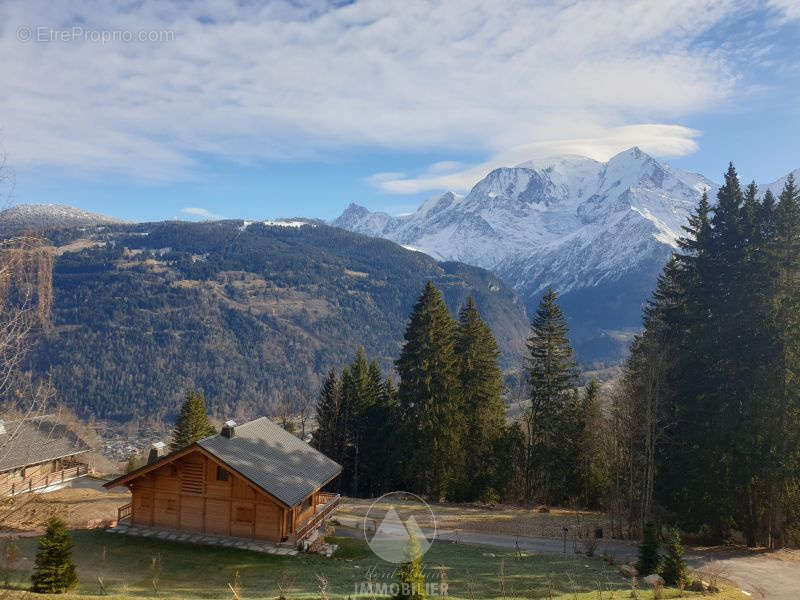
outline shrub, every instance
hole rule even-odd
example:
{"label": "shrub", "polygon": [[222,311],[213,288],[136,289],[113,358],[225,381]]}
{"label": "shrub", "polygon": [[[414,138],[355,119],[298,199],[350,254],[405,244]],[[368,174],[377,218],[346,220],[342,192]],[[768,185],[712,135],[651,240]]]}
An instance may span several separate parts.
{"label": "shrub", "polygon": [[419,543],[415,535],[411,534],[406,551],[407,561],[397,570],[397,574],[399,586],[398,594],[395,596],[396,600],[425,600],[425,578],[422,560],[422,555]]}
{"label": "shrub", "polygon": [[662,564],[661,574],[667,584],[672,586],[681,587],[685,586],[687,582],[687,568],[683,556],[684,551],[682,545],[680,535],[677,529],[673,529],[667,541],[667,552]]}
{"label": "shrub", "polygon": [[31,577],[32,585],[32,591],[38,593],[63,593],[76,586],[78,582],[72,557],[72,544],[65,523],[57,517],[53,516],[47,522],[47,529],[45,535],[40,539],[35,561],[34,571]]}
{"label": "shrub", "polygon": [[642,542],[639,548],[639,558],[636,567],[641,577],[643,577],[657,572],[661,561],[659,550],[658,532],[654,523],[648,522],[644,529]]}

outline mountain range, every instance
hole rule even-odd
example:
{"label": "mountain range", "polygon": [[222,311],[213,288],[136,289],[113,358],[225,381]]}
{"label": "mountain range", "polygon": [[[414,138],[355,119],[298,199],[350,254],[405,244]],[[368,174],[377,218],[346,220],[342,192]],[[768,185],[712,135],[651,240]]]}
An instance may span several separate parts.
{"label": "mountain range", "polygon": [[106,224],[118,224],[123,222],[122,220],[60,204],[18,204],[0,211],[0,235],[13,235],[29,230],[40,230],[62,228],[94,226]]}
{"label": "mountain range", "polygon": [[[570,324],[572,338],[582,363],[619,361],[630,340],[641,324],[641,311],[661,269],[673,250],[688,216],[706,189],[713,200],[718,185],[702,175],[687,172],[656,159],[634,146],[604,163],[580,156],[565,156],[531,161],[512,167],[494,169],[464,196],[450,192],[428,200],[410,215],[392,216],[352,204],[331,224],[359,233],[388,239],[441,260],[455,260],[489,269],[520,294],[530,315],[535,311],[545,287],[552,286],[559,294]],[[785,178],[765,186],[779,193]]]}
{"label": "mountain range", "polygon": [[59,400],[83,415],[118,420],[159,420],[176,413],[187,390],[194,387],[204,390],[210,410],[220,418],[243,417],[314,405],[321,380],[329,370],[349,364],[360,346],[389,374],[400,351],[408,317],[427,280],[436,283],[454,316],[470,294],[497,337],[505,368],[519,367],[528,323],[518,296],[489,271],[457,262],[442,262],[384,240],[356,234],[312,220],[268,221],[167,222],[111,225],[102,219],[100,224],[42,230],[54,249],[52,321],[30,353],[27,370],[52,382]]}

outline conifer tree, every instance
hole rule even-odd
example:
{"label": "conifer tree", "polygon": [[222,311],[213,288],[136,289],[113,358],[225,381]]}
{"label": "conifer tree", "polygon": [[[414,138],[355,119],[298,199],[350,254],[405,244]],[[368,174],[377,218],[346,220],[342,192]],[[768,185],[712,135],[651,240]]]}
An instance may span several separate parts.
{"label": "conifer tree", "polygon": [[412,488],[437,500],[453,494],[463,463],[461,443],[464,429],[463,412],[457,388],[458,368],[454,349],[455,339],[455,324],[441,295],[432,283],[428,282],[413,309],[405,333],[405,342],[396,366],[400,379],[398,397],[403,429],[404,461],[407,468],[407,478]]}
{"label": "conifer tree", "polygon": [[580,484],[580,497],[584,506],[594,506],[598,504],[607,486],[608,473],[604,451],[605,424],[601,406],[600,387],[596,380],[592,379],[585,388],[581,397],[579,413],[581,424],[581,429],[578,448],[578,466],[576,474]]}
{"label": "conifer tree", "polygon": [[340,435],[342,451],[340,457],[344,468],[340,484],[345,493],[358,497],[361,493],[363,464],[369,458],[364,451],[364,439],[367,427],[366,416],[368,409],[377,402],[378,391],[375,387],[375,379],[363,348],[359,348],[352,364],[342,373]]}
{"label": "conifer tree", "polygon": [[364,496],[371,497],[377,496],[388,490],[395,476],[395,471],[398,467],[395,454],[396,433],[395,429],[397,400],[395,387],[389,377],[384,381],[377,361],[371,361],[369,369],[369,391],[371,402],[366,408],[363,419],[364,429],[362,438],[363,474],[360,493]]}
{"label": "conifer tree", "polygon": [[557,296],[553,288],[547,288],[532,323],[531,332],[527,345],[527,371],[531,403],[526,417],[529,441],[527,477],[529,498],[536,494],[543,495],[545,500],[559,502],[575,494],[578,438],[580,431],[577,396],[575,388],[576,367],[569,339],[566,320],[557,302]]}
{"label": "conifer tree", "polygon": [[661,570],[661,575],[667,585],[678,587],[682,587],[688,582],[688,575],[686,563],[683,557],[684,553],[681,541],[680,533],[677,529],[673,529],[670,533],[667,543],[667,552],[663,559]]}
{"label": "conifer tree", "polygon": [[65,523],[57,517],[53,516],[47,522],[47,528],[44,536],[40,538],[33,571],[31,578],[33,592],[50,594],[63,593],[75,587],[78,581],[72,557],[72,544]]}
{"label": "conifer tree", "polygon": [[505,405],[502,398],[502,374],[499,364],[499,351],[491,330],[481,318],[473,299],[469,297],[465,306],[460,313],[455,342],[458,370],[458,384],[465,417],[467,440],[463,443],[470,448],[466,454],[465,479],[462,491],[463,499],[472,500],[479,499],[488,494],[496,495],[497,477],[494,459],[494,450],[497,440],[504,433]]}
{"label": "conifer tree", "polygon": [[170,446],[171,450],[178,450],[198,440],[216,433],[214,427],[209,422],[205,406],[205,400],[203,394],[195,390],[191,390],[187,394],[174,429]]}
{"label": "conifer tree", "polygon": [[398,594],[394,597],[398,600],[424,600],[426,596],[425,591],[425,576],[421,549],[416,535],[412,532],[409,536],[409,540],[405,550],[406,560],[397,571],[399,589]]}
{"label": "conifer tree", "polygon": [[[651,421],[640,404],[634,407],[635,419],[627,442],[632,456],[624,463],[632,472],[658,472],[656,491],[663,505],[678,515],[684,528],[696,531],[704,529],[720,542],[733,527],[744,532],[749,544],[771,544],[787,526],[786,514],[796,514],[787,491],[799,485],[800,473],[796,450],[800,433],[800,347],[800,294],[800,199],[790,176],[778,202],[769,191],[760,199],[754,183],[742,190],[732,164],[711,208],[704,193],[685,230],[677,255],[667,264],[644,314],[644,333],[633,343],[624,379],[633,399],[653,398],[655,430],[636,426]],[[640,503],[640,518],[646,518],[653,488],[651,474],[639,481],[628,481],[632,500]],[[652,471],[649,456],[657,457]]]}
{"label": "conifer tree", "polygon": [[339,383],[335,370],[331,368],[322,384],[316,408],[316,418],[318,427],[313,436],[312,445],[318,450],[329,457],[338,461],[340,457],[340,453],[336,443],[337,437],[337,429],[339,425],[340,394]]}
{"label": "conifer tree", "polygon": [[639,557],[636,567],[640,576],[644,577],[658,571],[661,560],[659,549],[658,533],[654,522],[648,522],[645,526],[643,534],[643,538],[639,548]]}

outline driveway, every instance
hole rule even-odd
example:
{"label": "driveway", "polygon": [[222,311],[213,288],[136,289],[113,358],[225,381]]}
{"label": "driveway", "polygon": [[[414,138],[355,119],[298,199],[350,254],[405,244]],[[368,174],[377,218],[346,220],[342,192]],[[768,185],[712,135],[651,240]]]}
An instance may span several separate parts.
{"label": "driveway", "polygon": [[[800,562],[773,558],[767,553],[753,553],[729,551],[716,549],[707,550],[689,549],[686,553],[687,564],[694,569],[706,569],[734,583],[753,598],[771,600],[798,600],[800,596]],[[438,530],[437,539],[453,542],[515,549],[517,545],[521,550],[546,553],[563,553],[565,544],[561,539],[491,534],[462,530]],[[631,561],[637,557],[638,549],[635,544],[616,540],[602,540],[595,552],[599,557],[605,552],[612,554],[618,560]],[[337,519],[344,527],[337,529],[337,535],[361,537],[362,533],[362,519],[338,514]],[[567,552],[574,552],[572,541],[568,539],[566,545]],[[429,530],[422,530],[429,537],[433,532]]]}

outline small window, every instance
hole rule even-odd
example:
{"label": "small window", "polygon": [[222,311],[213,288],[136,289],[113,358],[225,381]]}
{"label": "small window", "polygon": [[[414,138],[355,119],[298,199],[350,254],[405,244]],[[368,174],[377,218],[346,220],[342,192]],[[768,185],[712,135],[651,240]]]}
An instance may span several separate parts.
{"label": "small window", "polygon": [[178,469],[177,465],[173,464],[170,464],[170,476],[175,478],[178,474]]}
{"label": "small window", "polygon": [[229,472],[220,466],[217,466],[216,471],[216,480],[219,481],[228,481],[229,479]]}

